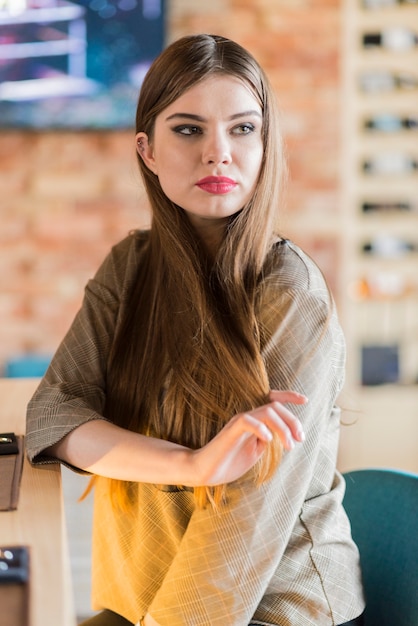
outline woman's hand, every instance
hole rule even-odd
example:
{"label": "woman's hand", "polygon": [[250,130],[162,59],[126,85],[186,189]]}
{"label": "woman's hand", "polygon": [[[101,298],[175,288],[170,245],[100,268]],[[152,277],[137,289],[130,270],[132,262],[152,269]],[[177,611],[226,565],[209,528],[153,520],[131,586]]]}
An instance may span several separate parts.
{"label": "woman's hand", "polygon": [[308,401],[305,396],[291,391],[271,391],[270,396],[271,402],[248,412],[237,414],[226,425],[207,445],[193,452],[193,464],[201,485],[211,486],[232,482],[246,473],[260,458],[275,432],[277,433],[286,449],[290,450],[294,447],[294,443],[303,441],[304,437],[302,426],[297,418],[285,407],[283,403],[304,404]]}

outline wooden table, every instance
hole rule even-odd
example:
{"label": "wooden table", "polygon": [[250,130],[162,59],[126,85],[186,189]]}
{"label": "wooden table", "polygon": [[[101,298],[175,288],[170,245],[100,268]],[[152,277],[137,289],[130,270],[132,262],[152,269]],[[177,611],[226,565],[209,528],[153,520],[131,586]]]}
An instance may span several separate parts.
{"label": "wooden table", "polygon": [[[18,507],[16,511],[0,512],[0,545],[27,545],[30,549],[31,565],[30,588],[30,626],[75,626],[75,620],[67,539],[63,503],[60,468],[56,465],[39,468],[33,468],[25,458]],[[38,384],[38,379],[17,379],[0,379],[0,432],[25,433],[25,416],[27,403]]]}

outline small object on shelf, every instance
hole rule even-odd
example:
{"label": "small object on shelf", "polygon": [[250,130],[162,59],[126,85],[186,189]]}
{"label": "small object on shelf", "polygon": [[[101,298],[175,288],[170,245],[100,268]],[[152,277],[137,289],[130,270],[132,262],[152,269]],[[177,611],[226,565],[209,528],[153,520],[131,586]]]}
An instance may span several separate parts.
{"label": "small object on shelf", "polygon": [[362,249],[363,252],[386,258],[397,258],[409,253],[416,251],[417,245],[413,243],[391,235],[379,235],[370,241],[363,244]]}
{"label": "small object on shelf", "polygon": [[361,348],[361,381],[362,385],[369,386],[398,383],[399,381],[399,346],[396,344],[388,345],[363,345]]}
{"label": "small object on shelf", "polygon": [[379,114],[366,119],[363,126],[368,130],[376,130],[382,132],[395,132],[405,130],[418,130],[418,117],[411,116],[403,117],[391,114]]}
{"label": "small object on shelf", "polygon": [[398,89],[408,91],[418,89],[418,76],[405,72],[392,73],[392,72],[385,70],[364,71],[359,78],[359,86],[361,90],[367,93],[378,93],[392,91]]}
{"label": "small object on shelf", "polygon": [[374,32],[370,32],[363,34],[362,41],[364,48],[373,48],[380,47],[388,50],[400,52],[413,49],[418,43],[418,35],[411,29],[404,27],[393,27],[380,31]]}
{"label": "small object on shelf", "polygon": [[361,204],[361,209],[363,213],[370,213],[411,212],[416,210],[416,206],[411,202],[397,201],[366,201]]}
{"label": "small object on shelf", "polygon": [[370,159],[366,159],[363,163],[363,170],[366,174],[375,175],[391,175],[410,174],[415,172],[418,168],[418,160],[404,153],[388,152],[378,154]]}
{"label": "small object on shelf", "polygon": [[388,7],[393,7],[399,5],[414,5],[418,4],[418,0],[363,0],[363,6],[368,9],[378,9]]}
{"label": "small object on shelf", "polygon": [[374,271],[354,281],[349,285],[348,292],[351,298],[357,301],[374,300],[397,300],[418,293],[418,283],[415,284],[400,272],[386,271]]}

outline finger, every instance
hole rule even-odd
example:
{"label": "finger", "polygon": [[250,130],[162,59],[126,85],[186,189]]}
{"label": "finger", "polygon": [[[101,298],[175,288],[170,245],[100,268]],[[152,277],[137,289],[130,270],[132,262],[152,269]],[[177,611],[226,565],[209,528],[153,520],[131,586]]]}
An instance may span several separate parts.
{"label": "finger", "polygon": [[305,437],[303,428],[302,424],[295,414],[288,409],[279,402],[273,402],[272,405],[275,411],[286,424],[290,430],[294,439],[299,442],[304,441]]}
{"label": "finger", "polygon": [[253,415],[265,423],[269,429],[278,434],[287,449],[292,449],[294,446],[294,441],[301,442],[305,439],[302,424],[295,415],[279,402],[273,402],[270,404],[259,407],[253,411]]}
{"label": "finger", "polygon": [[266,424],[271,431],[276,433],[280,438],[284,446],[288,450],[292,450],[295,444],[295,440],[299,441],[300,432],[299,423],[295,424],[295,419],[299,422],[284,406],[278,403],[274,403],[266,407],[264,419]]}
{"label": "finger", "polygon": [[[289,402],[299,404],[304,404],[308,403],[308,398],[302,394],[297,394],[296,392],[288,391],[278,391],[272,390],[270,397],[272,398],[275,408],[286,421],[291,429],[293,435],[297,441],[304,441],[305,437],[302,424],[298,418],[290,411],[285,407],[280,408],[279,403],[281,406],[283,402]],[[295,395],[295,401],[287,399],[292,395]]]}
{"label": "finger", "polygon": [[290,450],[294,448],[294,440],[295,438],[292,431],[286,422],[291,420],[289,418],[283,419],[279,412],[281,411],[286,411],[285,407],[278,405],[280,407],[279,411],[275,407],[273,402],[272,404],[262,406],[254,410],[249,414],[245,415],[251,416],[264,425],[268,429],[270,433],[275,433],[278,435],[286,449]]}
{"label": "finger", "polygon": [[257,418],[254,414],[254,412],[250,413],[245,413],[241,415],[241,419],[239,419],[237,423],[238,423],[242,433],[255,435],[259,439],[267,443],[271,441],[273,437],[272,433],[270,429],[266,423],[262,420]]}
{"label": "finger", "polygon": [[308,398],[304,395],[290,390],[285,390],[281,391],[277,390],[270,390],[269,396],[272,401],[277,401],[282,403],[287,402],[297,404],[305,404],[308,402]]}

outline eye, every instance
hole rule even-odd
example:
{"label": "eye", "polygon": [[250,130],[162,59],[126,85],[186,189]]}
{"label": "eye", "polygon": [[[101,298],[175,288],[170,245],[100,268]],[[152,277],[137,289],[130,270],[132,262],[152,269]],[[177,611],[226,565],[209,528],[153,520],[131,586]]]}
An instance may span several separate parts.
{"label": "eye", "polygon": [[251,133],[255,131],[255,127],[254,124],[250,123],[244,123],[237,126],[232,129],[232,133],[238,135],[246,135]]}
{"label": "eye", "polygon": [[194,125],[184,124],[185,125],[176,126],[173,130],[175,133],[187,136],[202,134],[202,129],[199,127]]}

